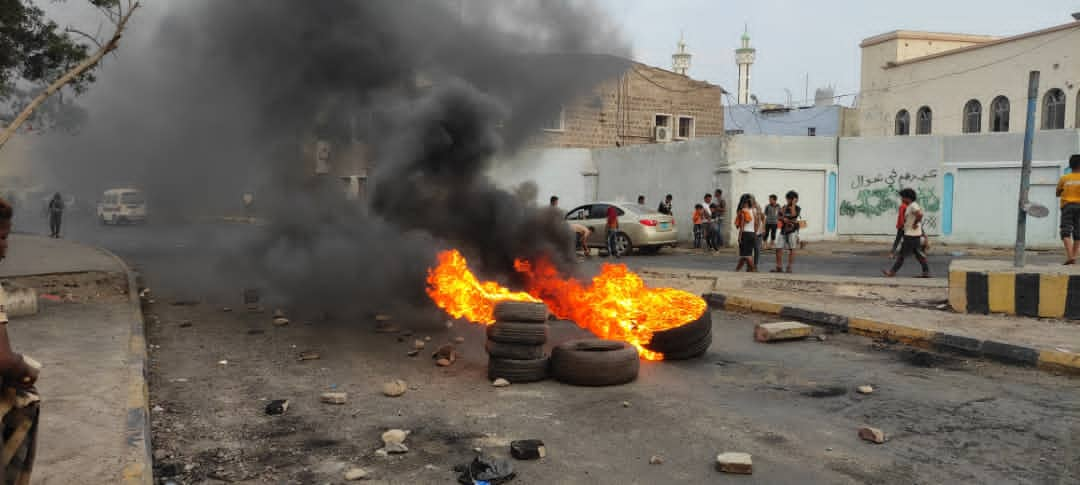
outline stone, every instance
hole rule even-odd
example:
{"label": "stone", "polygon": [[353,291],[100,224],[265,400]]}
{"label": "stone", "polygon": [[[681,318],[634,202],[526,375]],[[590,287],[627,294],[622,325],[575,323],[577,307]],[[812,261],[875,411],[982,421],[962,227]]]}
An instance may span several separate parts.
{"label": "stone", "polygon": [[437,349],[432,355],[432,359],[439,360],[443,359],[447,360],[451,363],[457,360],[457,355],[455,347],[451,344],[444,344]]}
{"label": "stone", "polygon": [[465,342],[465,338],[461,336],[459,336],[454,339],[454,343],[461,344]]}
{"label": "stone", "polygon": [[382,441],[386,444],[391,444],[393,443],[400,444],[404,442],[410,432],[410,431],[398,429],[390,429],[383,433],[381,436]]}
{"label": "stone", "polygon": [[400,454],[407,453],[409,450],[405,444],[401,443],[393,443],[385,445],[384,449],[387,453],[392,454]]}
{"label": "stone", "polygon": [[284,318],[285,314],[283,310],[279,308],[278,308],[273,311],[272,316],[274,318]]}
{"label": "stone", "polygon": [[404,394],[407,390],[407,386],[406,382],[400,379],[395,379],[395,380],[387,382],[383,384],[383,394],[389,397],[398,397]]}
{"label": "stone", "polygon": [[452,361],[448,359],[443,358],[436,361],[436,365],[440,367],[447,367],[451,365],[452,365]]}
{"label": "stone", "polygon": [[498,388],[510,386],[511,383],[507,380],[503,378],[497,378],[492,382],[492,386]]}
{"label": "stone", "polygon": [[407,354],[408,356],[413,357],[419,355],[420,351],[421,350],[415,349],[414,350],[410,350]]}
{"label": "stone", "polygon": [[376,314],[375,316],[375,320],[379,322],[386,322],[392,320],[392,316],[385,314]]}
{"label": "stone", "polygon": [[400,334],[401,336],[406,337],[412,336],[415,333],[411,330],[402,330]]}
{"label": "stone", "polygon": [[425,341],[419,339],[414,341],[414,348],[420,350],[418,349],[423,349],[426,345]]}
{"label": "stone", "polygon": [[389,452],[385,449],[380,449],[382,448],[375,450],[375,456],[377,457],[384,458],[389,456]]}
{"label": "stone", "polygon": [[273,400],[268,403],[265,408],[265,413],[272,416],[283,415],[287,410],[289,406],[289,402],[286,398],[281,400]]}
{"label": "stone", "polygon": [[152,411],[156,413],[159,413],[164,411],[164,409],[163,407],[159,405],[155,405],[154,407],[153,405]]}
{"label": "stone", "polygon": [[276,326],[284,326],[289,324],[290,322],[287,318],[281,317],[276,317],[278,318],[273,318],[272,323]]}
{"label": "stone", "polygon": [[180,328],[189,328],[193,326],[193,324],[190,320],[186,320],[182,322],[179,325]]}
{"label": "stone", "polygon": [[298,361],[314,360],[318,360],[322,357],[319,353],[311,351],[301,352],[298,356]]}
{"label": "stone", "polygon": [[449,320],[446,320],[445,322],[445,326],[448,330],[449,329],[453,327],[453,321]]}
{"label": "stone", "polygon": [[886,440],[884,432],[879,429],[871,427],[863,427],[858,430],[858,435],[861,439],[872,442],[876,444],[883,444]]}
{"label": "stone", "polygon": [[717,470],[725,473],[742,474],[752,474],[752,459],[750,454],[738,452],[725,452],[717,455],[716,460],[716,466]]}
{"label": "stone", "polygon": [[856,388],[857,392],[861,394],[870,394],[874,392],[874,388],[872,386],[868,385],[861,385]]}
{"label": "stone", "polygon": [[649,463],[652,465],[659,465],[664,463],[664,459],[661,456],[657,455],[652,455],[654,456],[650,457]]}
{"label": "stone", "polygon": [[232,308],[228,307],[224,307],[223,306],[222,311],[227,313],[232,311]]}
{"label": "stone", "polygon": [[153,459],[156,461],[160,461],[166,459],[169,455],[167,451],[163,449],[156,449],[153,453]]}
{"label": "stone", "polygon": [[369,478],[369,474],[364,468],[355,467],[347,470],[344,475],[345,480],[350,481],[363,480]]}
{"label": "stone", "polygon": [[424,339],[424,341],[430,341],[433,339],[429,336],[425,336]]}
{"label": "stone", "polygon": [[813,330],[811,326],[797,322],[774,322],[776,323],[758,324],[755,326],[754,339],[759,342],[769,342],[785,340],[800,339],[810,336]]}
{"label": "stone", "polygon": [[622,403],[622,407],[627,408],[629,408],[631,405],[632,404],[628,401],[623,401]]}
{"label": "stone", "polygon": [[341,405],[347,403],[347,393],[343,392],[325,392],[320,395],[320,401],[324,403],[331,404]]}
{"label": "stone", "polygon": [[528,439],[524,440],[515,440],[510,443],[511,456],[520,460],[534,460],[546,457],[546,447],[542,441],[537,439]]}

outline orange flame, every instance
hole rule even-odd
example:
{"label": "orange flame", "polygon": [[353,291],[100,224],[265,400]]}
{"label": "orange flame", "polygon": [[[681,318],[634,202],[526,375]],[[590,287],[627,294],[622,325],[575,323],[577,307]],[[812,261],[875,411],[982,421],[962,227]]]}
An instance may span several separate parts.
{"label": "orange flame", "polygon": [[508,300],[540,302],[525,292],[513,292],[492,281],[480,282],[469,269],[465,257],[456,250],[439,252],[438,257],[439,264],[428,271],[427,284],[427,295],[442,309],[455,318],[464,318],[475,323],[491,324],[496,323],[493,315],[496,302]]}
{"label": "orange flame", "polygon": [[662,360],[663,354],[645,349],[654,333],[683,325],[700,317],[707,308],[704,300],[685,291],[668,288],[648,288],[640,277],[621,264],[605,264],[587,287],[575,279],[562,277],[549,261],[541,259],[534,263],[522,260],[515,261],[515,269],[526,277],[528,293],[515,293],[492,282],[479,282],[469,270],[464,257],[456,251],[446,251],[439,254],[439,265],[429,270],[428,293],[436,304],[455,317],[463,317],[473,322],[489,324],[494,322],[493,313],[495,302],[504,300],[543,301],[556,316],[574,322],[601,338],[624,341],[635,346],[643,359]]}

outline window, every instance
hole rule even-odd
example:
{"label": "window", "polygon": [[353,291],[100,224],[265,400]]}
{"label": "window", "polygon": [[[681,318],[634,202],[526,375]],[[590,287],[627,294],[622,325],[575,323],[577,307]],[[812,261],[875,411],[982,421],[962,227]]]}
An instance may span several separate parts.
{"label": "window", "polygon": [[583,220],[587,218],[590,212],[590,207],[591,206],[587,205],[576,208],[568,213],[564,219],[571,220]]}
{"label": "window", "polygon": [[1057,129],[1063,129],[1065,126],[1065,109],[1066,101],[1064,92],[1056,88],[1048,91],[1044,97],[1043,106],[1043,114],[1042,129],[1046,130]]}
{"label": "window", "polygon": [[990,131],[995,132],[1009,132],[1010,103],[1007,97],[999,96],[992,101],[991,110],[991,122]]}
{"label": "window", "polygon": [[671,120],[672,116],[667,114],[655,114],[655,127],[662,127],[671,128]]}
{"label": "window", "polygon": [[926,106],[922,106],[917,113],[917,119],[916,134],[921,135],[929,135],[932,131],[932,112],[930,108]]}
{"label": "window", "polygon": [[908,135],[910,131],[910,117],[907,110],[902,110],[897,113],[895,120],[895,135]]}
{"label": "window", "polygon": [[816,127],[808,127],[807,130],[807,136],[816,136]]}
{"label": "window", "polygon": [[[590,210],[589,219],[606,219],[607,215],[607,209],[612,206],[608,204],[594,204],[590,206]],[[616,207],[617,215],[622,217],[625,213],[623,210]]]}
{"label": "window", "polygon": [[561,132],[565,130],[565,108],[561,107],[548,119],[544,120],[542,127],[543,130],[550,131]]}
{"label": "window", "polygon": [[689,139],[694,138],[695,131],[694,118],[687,116],[678,116],[678,139]]}
{"label": "window", "polygon": [[967,102],[964,107],[963,118],[963,133],[979,133],[981,130],[981,103],[977,100],[972,99]]}

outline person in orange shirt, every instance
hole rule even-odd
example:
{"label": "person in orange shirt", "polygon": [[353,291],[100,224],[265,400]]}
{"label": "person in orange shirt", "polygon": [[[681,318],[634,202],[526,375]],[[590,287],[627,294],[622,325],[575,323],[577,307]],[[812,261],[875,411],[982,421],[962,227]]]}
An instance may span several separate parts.
{"label": "person in orange shirt", "polygon": [[757,240],[757,232],[758,226],[752,198],[747,194],[740,199],[738,210],[734,223],[735,227],[739,234],[739,254],[740,258],[736,268],[736,272],[740,271],[745,264],[748,272],[754,272],[756,269],[753,258]]}
{"label": "person in orange shirt", "polygon": [[1065,266],[1075,264],[1080,247],[1076,240],[1080,238],[1080,154],[1074,154],[1069,158],[1070,173],[1061,177],[1057,185],[1056,194],[1060,199],[1061,214],[1060,231],[1066,254]]}
{"label": "person in orange shirt", "polygon": [[708,218],[705,212],[704,206],[701,204],[695,204],[692,218],[693,228],[694,243],[693,247],[700,250],[705,232],[705,222]]}

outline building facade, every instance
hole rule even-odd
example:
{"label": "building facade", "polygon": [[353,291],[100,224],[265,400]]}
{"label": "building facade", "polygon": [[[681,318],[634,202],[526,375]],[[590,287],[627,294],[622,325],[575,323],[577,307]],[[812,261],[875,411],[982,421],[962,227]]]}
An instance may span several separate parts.
{"label": "building facade", "polygon": [[724,134],[723,89],[719,86],[670,71],[630,61],[629,67],[622,75],[601,84],[591,93],[564,107],[558,115],[546,123],[535,144],[539,146],[573,148],[599,148],[658,143],[677,142],[702,137],[720,136]]}
{"label": "building facade", "polygon": [[1000,132],[1019,133],[1025,130],[1028,72],[1036,69],[1041,72],[1036,112],[1037,130],[1077,129],[1080,103],[1080,20],[1069,23],[1041,30],[1003,38],[989,36],[906,31],[895,31],[865,39],[861,44],[861,90],[857,101],[859,130],[861,136],[914,135],[947,135]]}

